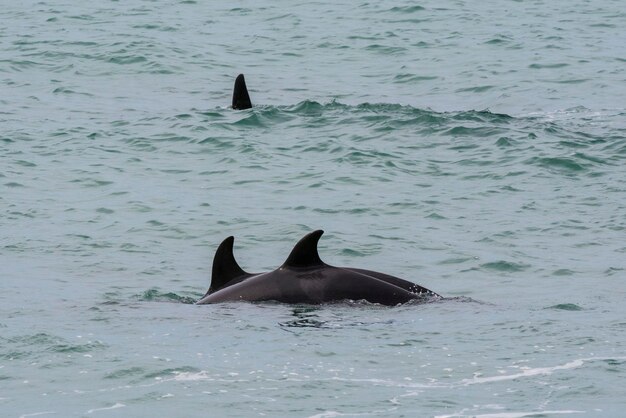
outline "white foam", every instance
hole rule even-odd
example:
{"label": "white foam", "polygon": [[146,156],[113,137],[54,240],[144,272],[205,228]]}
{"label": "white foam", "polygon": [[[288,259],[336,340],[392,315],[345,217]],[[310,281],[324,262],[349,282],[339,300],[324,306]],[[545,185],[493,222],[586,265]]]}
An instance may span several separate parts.
{"label": "white foam", "polygon": [[474,377],[470,379],[464,379],[459,383],[462,385],[469,385],[481,383],[495,382],[499,381],[512,380],[520,378],[541,375],[547,375],[551,374],[555,371],[561,370],[574,369],[580,367],[585,363],[585,359],[578,359],[565,364],[551,367],[535,368],[530,368],[522,370],[520,373],[487,377]]}
{"label": "white foam", "polygon": [[325,412],[318,414],[310,416],[309,418],[331,418],[340,416],[345,415],[336,411],[325,411]]}
{"label": "white foam", "polygon": [[190,381],[211,380],[215,380],[209,376],[207,371],[201,371],[196,373],[190,372],[176,372],[174,377],[171,379],[166,379],[164,380],[185,381]]}
{"label": "white foam", "polygon": [[520,370],[518,373],[506,374],[506,370],[499,370],[499,375],[483,377],[476,376],[455,382],[446,383],[431,379],[426,383],[422,383],[411,381],[401,381],[372,378],[368,379],[333,377],[329,380],[356,382],[361,383],[367,383],[378,386],[397,387],[402,387],[414,390],[398,396],[405,397],[417,396],[422,392],[429,389],[450,388],[454,388],[479,384],[491,383],[540,376],[550,375],[557,371],[570,370],[578,368],[588,362],[606,360],[626,360],[626,357],[593,357],[589,358],[576,359],[564,364],[548,367],[542,367],[534,368],[513,366]]}
{"label": "white foam", "polygon": [[465,417],[480,418],[520,418],[541,415],[569,414],[580,413],[585,413],[586,411],[571,410],[551,411],[545,410],[540,411],[516,412],[507,412],[484,414],[471,414],[457,413],[450,415],[439,415],[434,418],[461,418]]}
{"label": "white foam", "polygon": [[20,418],[32,417],[35,416],[51,414],[55,414],[57,412],[49,411],[45,411],[43,412],[39,412],[27,414],[20,415]]}
{"label": "white foam", "polygon": [[331,418],[343,416],[376,416],[388,414],[388,413],[397,409],[395,407],[388,410],[382,410],[360,413],[343,413],[336,411],[325,411],[319,414],[309,416],[308,418]]}
{"label": "white foam", "polygon": [[100,408],[88,410],[87,413],[87,414],[91,414],[94,412],[116,409],[121,408],[126,406],[126,405],[119,403],[117,403],[110,407],[108,407]]}
{"label": "white foam", "polygon": [[476,384],[510,380],[541,375],[549,375],[556,371],[572,369],[575,369],[582,366],[587,362],[601,360],[624,360],[626,357],[593,357],[589,358],[577,359],[564,364],[550,367],[532,368],[525,368],[519,373],[487,377],[474,377],[470,379],[464,379],[458,384],[465,386]]}

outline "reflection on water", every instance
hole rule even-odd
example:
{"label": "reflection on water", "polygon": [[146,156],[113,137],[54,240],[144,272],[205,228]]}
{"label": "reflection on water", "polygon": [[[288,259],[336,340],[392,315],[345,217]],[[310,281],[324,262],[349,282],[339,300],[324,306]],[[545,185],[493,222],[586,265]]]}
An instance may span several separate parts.
{"label": "reflection on water", "polygon": [[279,323],[280,326],[285,327],[291,327],[302,328],[306,327],[321,328],[332,328],[337,326],[330,325],[328,321],[322,320],[318,314],[320,311],[320,307],[314,306],[298,306],[291,310],[294,319],[284,322]]}
{"label": "reflection on water", "polygon": [[[279,323],[279,326],[287,328],[312,328],[339,329],[351,327],[355,327],[370,326],[376,324],[390,324],[395,321],[392,319],[381,321],[371,317],[371,314],[379,309],[387,310],[390,307],[362,302],[343,301],[335,303],[317,306],[313,305],[300,305],[293,308],[291,312],[293,319]],[[355,320],[355,309],[364,308],[360,313],[356,313],[356,317],[366,317],[372,319],[368,321],[359,320]],[[347,308],[346,312],[341,307]]]}

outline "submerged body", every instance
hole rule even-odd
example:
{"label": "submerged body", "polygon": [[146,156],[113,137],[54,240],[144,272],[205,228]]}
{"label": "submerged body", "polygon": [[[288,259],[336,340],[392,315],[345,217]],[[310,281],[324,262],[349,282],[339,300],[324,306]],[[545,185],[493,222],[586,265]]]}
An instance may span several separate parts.
{"label": "submerged body", "polygon": [[431,298],[441,296],[425,288],[408,281],[382,273],[362,269],[335,267],[322,263],[317,251],[317,244],[324,231],[318,230],[307,235],[295,246],[286,262],[279,268],[271,272],[256,274],[247,273],[238,266],[232,253],[233,238],[229,237],[219,247],[214,260],[211,286],[205,296],[199,300],[196,304],[206,304],[230,301],[276,301],[286,303],[308,303],[315,304],[343,300],[364,300],[385,305],[397,305],[411,300]]}

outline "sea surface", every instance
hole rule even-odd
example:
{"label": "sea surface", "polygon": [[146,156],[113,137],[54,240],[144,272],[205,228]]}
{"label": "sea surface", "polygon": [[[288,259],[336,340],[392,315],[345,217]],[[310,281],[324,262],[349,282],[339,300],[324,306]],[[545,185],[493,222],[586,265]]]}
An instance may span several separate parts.
{"label": "sea surface", "polygon": [[[253,1],[133,0],[103,2],[4,0],[0,9],[0,416],[5,417],[466,417],[623,417],[626,406],[626,10],[623,0],[574,1]],[[411,280],[446,297],[441,301],[392,307],[349,301],[319,306],[260,303],[192,304],[208,290],[213,253],[224,238],[235,235],[235,256],[246,271],[267,271],[280,266],[300,237],[315,229],[326,230],[320,244],[321,258],[329,264],[373,269]],[[234,78],[244,72],[254,107],[243,112],[229,109]]]}

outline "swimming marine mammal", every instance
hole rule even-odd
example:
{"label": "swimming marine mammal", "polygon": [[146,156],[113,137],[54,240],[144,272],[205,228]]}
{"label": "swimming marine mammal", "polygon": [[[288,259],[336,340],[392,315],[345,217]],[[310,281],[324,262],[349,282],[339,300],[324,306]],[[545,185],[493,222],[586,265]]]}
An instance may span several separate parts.
{"label": "swimming marine mammal", "polygon": [[383,273],[362,269],[337,267],[326,264],[319,257],[317,245],[324,231],[318,230],[308,234],[297,243],[284,263],[276,270],[264,273],[249,273],[244,271],[235,260],[233,253],[234,236],[228,237],[220,245],[214,257],[210,289],[196,304],[207,304],[231,301],[276,301],[286,303],[299,303],[318,304],[326,302],[345,300],[364,300],[385,305],[395,305],[418,299],[442,298],[438,294],[409,281]]}
{"label": "swimming marine mammal", "polygon": [[232,108],[238,110],[242,110],[252,108],[252,104],[249,95],[246,85],[244,76],[243,74],[239,74],[235,81],[233,93],[232,104]]}

